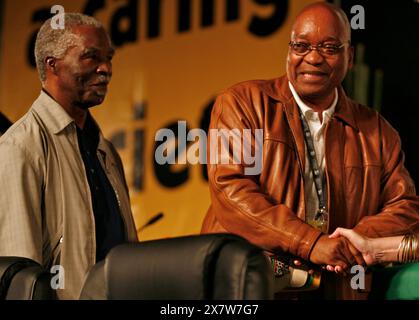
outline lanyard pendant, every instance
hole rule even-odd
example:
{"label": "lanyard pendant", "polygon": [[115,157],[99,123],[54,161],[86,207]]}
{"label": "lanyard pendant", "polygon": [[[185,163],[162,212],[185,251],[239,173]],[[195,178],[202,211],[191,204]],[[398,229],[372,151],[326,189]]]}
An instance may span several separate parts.
{"label": "lanyard pendant", "polygon": [[328,215],[326,208],[324,207],[320,207],[322,208],[319,208],[316,214],[315,219],[315,220],[319,220],[320,218],[320,221],[327,221],[327,213]]}
{"label": "lanyard pendant", "polygon": [[325,207],[322,207],[318,209],[318,210],[315,217],[314,222],[315,227],[322,231],[326,233],[327,232],[328,224],[328,213]]}

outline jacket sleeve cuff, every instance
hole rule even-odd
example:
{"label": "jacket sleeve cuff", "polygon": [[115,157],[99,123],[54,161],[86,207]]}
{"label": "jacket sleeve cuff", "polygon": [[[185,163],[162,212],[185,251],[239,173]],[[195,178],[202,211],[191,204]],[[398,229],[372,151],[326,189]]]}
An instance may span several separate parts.
{"label": "jacket sleeve cuff", "polygon": [[304,259],[304,260],[308,261],[312,250],[314,246],[317,241],[323,234],[320,230],[318,230],[310,226],[303,222],[297,231],[297,232],[295,237],[291,244],[290,251],[291,253],[296,255]]}

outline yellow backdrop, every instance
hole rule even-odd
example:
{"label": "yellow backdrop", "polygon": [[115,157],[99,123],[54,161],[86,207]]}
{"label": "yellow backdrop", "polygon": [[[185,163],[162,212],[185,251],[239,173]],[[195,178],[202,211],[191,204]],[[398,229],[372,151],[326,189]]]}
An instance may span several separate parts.
{"label": "yellow backdrop", "polygon": [[137,227],[144,225],[150,218],[159,212],[164,212],[164,218],[141,232],[140,239],[145,240],[199,233],[202,221],[210,202],[207,184],[200,165],[182,165],[160,168],[154,162],[154,136],[157,131],[181,120],[185,120],[189,129],[200,127],[207,107],[219,91],[233,84],[245,80],[277,77],[285,72],[285,59],[292,21],[298,11],[310,1],[258,0],[126,0],[84,1],[6,0],[3,10],[3,18],[0,69],[0,110],[14,122],[25,113],[39,93],[40,85],[36,71],[30,64],[31,40],[51,6],[61,4],[67,12],[94,12],[94,16],[103,22],[117,46],[113,67],[113,77],[105,103],[91,110],[100,125],[104,134],[115,142],[124,163],[127,180],[129,184],[133,211]]}

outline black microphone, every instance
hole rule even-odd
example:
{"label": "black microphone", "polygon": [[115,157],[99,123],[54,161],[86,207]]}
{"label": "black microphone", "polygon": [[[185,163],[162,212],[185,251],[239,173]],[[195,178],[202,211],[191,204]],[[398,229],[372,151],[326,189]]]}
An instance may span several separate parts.
{"label": "black microphone", "polygon": [[160,212],[154,216],[144,225],[138,229],[137,228],[137,232],[139,232],[146,228],[147,227],[154,224],[155,223],[162,218],[163,218],[164,215],[163,212]]}

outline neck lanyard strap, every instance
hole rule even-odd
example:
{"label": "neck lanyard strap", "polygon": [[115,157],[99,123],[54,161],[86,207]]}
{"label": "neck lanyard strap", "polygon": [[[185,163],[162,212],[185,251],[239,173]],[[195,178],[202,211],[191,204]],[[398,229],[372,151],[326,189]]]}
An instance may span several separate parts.
{"label": "neck lanyard strap", "polygon": [[307,122],[300,109],[299,111],[304,133],[304,137],[306,144],[308,152],[308,156],[310,167],[312,171],[314,181],[319,204],[319,208],[316,215],[315,220],[317,220],[321,218],[325,219],[327,213],[326,208],[326,204],[325,195],[323,187],[323,176],[319,168],[316,156],[313,139]]}

